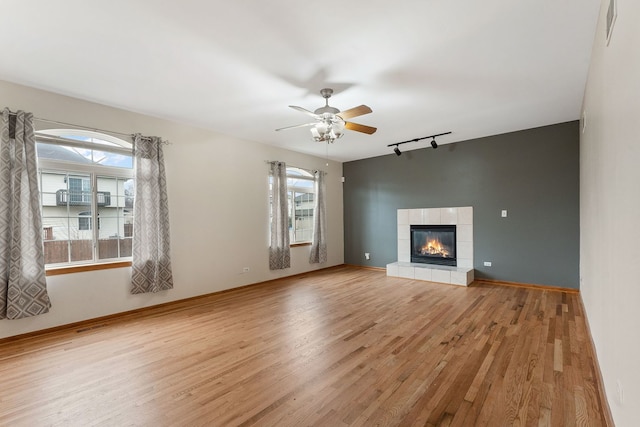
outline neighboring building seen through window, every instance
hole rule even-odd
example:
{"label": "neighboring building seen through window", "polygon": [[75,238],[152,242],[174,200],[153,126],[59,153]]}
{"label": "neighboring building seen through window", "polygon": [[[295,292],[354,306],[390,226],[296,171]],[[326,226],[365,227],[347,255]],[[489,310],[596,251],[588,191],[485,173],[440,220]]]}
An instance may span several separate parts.
{"label": "neighboring building seen through window", "polygon": [[36,135],[43,223],[45,264],[58,266],[102,262],[107,260],[130,259],[132,246],[134,185],[133,180],[133,161],[130,143],[111,136],[94,132],[75,130],[39,130]]}

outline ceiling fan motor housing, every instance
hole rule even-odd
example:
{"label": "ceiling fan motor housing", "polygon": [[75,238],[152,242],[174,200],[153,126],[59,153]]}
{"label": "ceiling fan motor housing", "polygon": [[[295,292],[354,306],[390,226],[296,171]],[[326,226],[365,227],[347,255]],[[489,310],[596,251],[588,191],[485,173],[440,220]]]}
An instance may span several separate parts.
{"label": "ceiling fan motor housing", "polygon": [[320,91],[321,95],[325,98],[325,106],[319,108],[314,111],[315,114],[321,115],[324,113],[336,114],[340,112],[340,110],[336,108],[328,106],[328,99],[332,96],[333,92],[333,89],[329,88],[325,88]]}
{"label": "ceiling fan motor housing", "polygon": [[326,105],[328,106],[321,107],[315,110],[314,113],[319,115],[323,115],[325,113],[336,114],[340,112],[340,110],[339,109]]}

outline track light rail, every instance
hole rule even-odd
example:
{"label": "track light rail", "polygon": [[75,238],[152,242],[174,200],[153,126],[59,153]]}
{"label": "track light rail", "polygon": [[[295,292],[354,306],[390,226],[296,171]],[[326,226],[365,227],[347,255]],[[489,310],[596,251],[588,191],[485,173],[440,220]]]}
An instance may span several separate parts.
{"label": "track light rail", "polygon": [[393,150],[398,157],[402,154],[398,146],[404,144],[411,142],[416,142],[420,140],[432,138],[431,145],[435,150],[438,146],[435,140],[436,137],[450,134],[453,132],[449,131],[449,132],[440,133],[410,140],[389,144],[386,146],[395,148]]}
{"label": "track light rail", "polygon": [[389,147],[396,146],[396,147],[403,144],[412,142],[416,142],[420,140],[438,137],[439,136],[447,135],[452,133],[450,130],[449,132],[441,133],[423,137],[419,138],[417,138],[401,142],[389,144],[387,146]]}

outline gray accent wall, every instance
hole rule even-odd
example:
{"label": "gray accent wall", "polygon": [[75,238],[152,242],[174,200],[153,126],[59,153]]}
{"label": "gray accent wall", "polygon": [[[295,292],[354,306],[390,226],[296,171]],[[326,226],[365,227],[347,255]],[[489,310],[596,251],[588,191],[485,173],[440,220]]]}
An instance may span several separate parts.
{"label": "gray accent wall", "polygon": [[[403,152],[401,156],[389,155],[344,163],[344,224],[345,264],[380,267],[397,260],[397,209],[474,206],[474,242],[476,278],[532,284],[579,288],[579,122],[564,123],[440,146],[434,151],[426,140],[400,146],[401,150],[424,146],[429,147]],[[506,218],[500,217],[503,209],[509,211]],[[492,267],[484,267],[484,261],[491,261]],[[365,259],[364,252],[372,254],[370,260]]]}

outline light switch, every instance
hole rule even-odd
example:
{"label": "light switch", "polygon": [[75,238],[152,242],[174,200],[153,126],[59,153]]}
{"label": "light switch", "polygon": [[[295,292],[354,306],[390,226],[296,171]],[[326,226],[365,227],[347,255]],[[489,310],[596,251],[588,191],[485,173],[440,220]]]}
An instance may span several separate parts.
{"label": "light switch", "polygon": [[501,216],[504,218],[507,217],[507,210],[502,210],[501,212]]}

